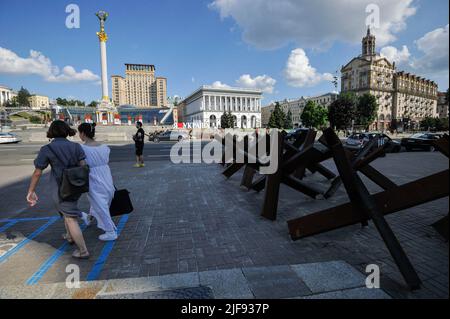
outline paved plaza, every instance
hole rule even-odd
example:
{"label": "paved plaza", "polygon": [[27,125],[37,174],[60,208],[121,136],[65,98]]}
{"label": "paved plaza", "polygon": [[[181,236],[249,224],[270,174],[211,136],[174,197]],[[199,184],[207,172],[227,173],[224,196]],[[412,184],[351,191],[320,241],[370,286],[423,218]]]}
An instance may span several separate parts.
{"label": "paved plaza", "polygon": [[[388,216],[388,220],[424,284],[422,289],[413,293],[409,292],[399,271],[373,224],[366,228],[357,225],[293,242],[289,236],[286,221],[318,211],[347,201],[347,196],[342,186],[331,199],[313,200],[282,185],[277,222],[271,222],[260,217],[263,193],[248,192],[239,187],[241,173],[226,181],[222,174],[222,166],[215,164],[171,164],[168,155],[170,144],[146,144],[147,166],[141,170],[132,167],[132,148],[128,145],[112,147],[111,166],[116,187],[130,190],[135,210],[131,215],[114,218],[121,231],[118,241],[107,243],[96,240],[100,232],[94,225],[83,231],[92,257],[87,261],[75,261],[70,256],[73,248],[66,246],[61,238],[63,224],[50,205],[44,182],[38,187],[39,203],[35,208],[26,208],[25,197],[32,166],[24,160],[16,165],[0,161],[1,184],[0,191],[0,297],[105,298],[330,298],[448,298],[448,245],[430,225],[449,213],[448,197]],[[439,153],[414,152],[388,155],[375,161],[373,166],[382,171],[398,185],[448,168],[448,159]],[[66,266],[75,263],[81,268],[82,290],[66,291],[64,283],[67,277]],[[365,288],[365,267],[369,264],[378,264],[381,270],[381,290]],[[326,181],[314,176],[307,179],[321,187],[325,187]],[[376,185],[364,179],[371,192],[381,191]],[[31,148],[24,156],[30,159],[37,149]],[[87,210],[88,203],[85,197],[80,206]],[[325,165],[335,171],[334,164],[329,160]]]}

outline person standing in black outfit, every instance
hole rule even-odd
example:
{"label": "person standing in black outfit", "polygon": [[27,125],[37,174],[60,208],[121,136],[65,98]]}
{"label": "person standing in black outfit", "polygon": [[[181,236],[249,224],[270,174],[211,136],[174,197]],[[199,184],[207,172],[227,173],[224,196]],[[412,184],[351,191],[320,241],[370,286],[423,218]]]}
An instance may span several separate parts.
{"label": "person standing in black outfit", "polygon": [[142,127],[142,123],[141,122],[137,122],[136,124],[137,132],[133,137],[134,142],[135,140],[136,159],[136,163],[133,167],[145,167],[143,155],[144,144],[145,132]]}

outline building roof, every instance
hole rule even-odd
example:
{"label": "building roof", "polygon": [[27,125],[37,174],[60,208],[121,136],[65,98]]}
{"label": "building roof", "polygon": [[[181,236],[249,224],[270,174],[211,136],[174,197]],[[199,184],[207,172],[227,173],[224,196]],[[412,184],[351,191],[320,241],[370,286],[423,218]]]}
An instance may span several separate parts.
{"label": "building roof", "polygon": [[202,91],[222,92],[223,93],[241,93],[256,94],[261,95],[263,94],[262,90],[254,89],[243,88],[233,87],[222,87],[220,88],[212,86],[207,85],[203,85],[184,99],[183,102],[189,99],[197,94]]}

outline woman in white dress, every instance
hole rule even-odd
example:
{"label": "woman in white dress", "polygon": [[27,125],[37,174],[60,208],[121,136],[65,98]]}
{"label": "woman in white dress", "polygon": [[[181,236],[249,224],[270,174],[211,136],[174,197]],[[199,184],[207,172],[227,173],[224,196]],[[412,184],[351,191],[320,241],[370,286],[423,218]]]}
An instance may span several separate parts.
{"label": "woman in white dress", "polygon": [[[101,144],[95,141],[95,124],[83,123],[78,127],[79,135],[84,144],[82,147],[86,157],[86,161],[90,169],[89,190],[88,198],[90,203],[90,215],[94,217],[97,221],[97,226],[106,232],[98,237],[103,241],[112,241],[117,239],[117,230],[115,225],[111,218],[109,208],[115,192],[113,181],[109,164],[110,149],[107,145]],[[82,219],[89,225],[89,219],[85,217]]]}

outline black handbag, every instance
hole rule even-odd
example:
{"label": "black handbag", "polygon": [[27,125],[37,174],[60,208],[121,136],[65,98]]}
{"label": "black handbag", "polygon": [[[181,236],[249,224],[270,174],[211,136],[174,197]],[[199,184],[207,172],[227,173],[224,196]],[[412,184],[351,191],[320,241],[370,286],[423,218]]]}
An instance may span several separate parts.
{"label": "black handbag", "polygon": [[[63,172],[61,180],[59,182],[59,197],[64,201],[76,201],[80,198],[83,193],[89,192],[89,168],[86,164],[86,166],[76,166],[65,168]],[[53,150],[49,144],[48,148],[61,164],[65,167],[67,166],[58,156]]]}
{"label": "black handbag", "polygon": [[116,188],[113,200],[112,201],[110,207],[110,214],[113,218],[113,216],[118,216],[122,215],[129,214],[134,210],[131,200],[130,195],[129,197],[130,192],[129,191],[125,189],[121,190],[117,190],[117,188]]}

